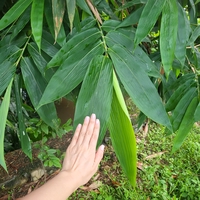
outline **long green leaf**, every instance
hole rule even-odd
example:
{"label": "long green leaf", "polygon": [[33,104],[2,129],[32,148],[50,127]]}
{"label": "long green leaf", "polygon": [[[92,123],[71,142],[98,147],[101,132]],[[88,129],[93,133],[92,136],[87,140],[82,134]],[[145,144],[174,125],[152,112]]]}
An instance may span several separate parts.
{"label": "long green leaf", "polygon": [[189,45],[194,45],[194,43],[196,40],[200,35],[200,25],[196,27],[193,32],[191,36],[190,37],[189,41],[188,42]]}
{"label": "long green leaf", "polygon": [[7,172],[7,169],[4,157],[4,138],[6,122],[7,117],[10,103],[10,98],[11,90],[13,79],[11,79],[10,83],[7,89],[3,100],[0,107],[0,164]]}
{"label": "long green leaf", "polygon": [[32,155],[31,144],[28,134],[26,133],[26,129],[23,115],[22,108],[22,104],[20,94],[20,90],[19,83],[20,79],[19,75],[16,75],[14,80],[16,103],[17,112],[19,127],[20,141],[23,152],[31,159],[32,159]]}
{"label": "long green leaf", "polygon": [[74,89],[83,79],[87,70],[88,65],[94,56],[99,55],[101,55],[104,51],[102,42],[98,41],[97,43],[91,44],[86,47],[84,51],[75,53],[67,58],[65,61],[59,68],[51,79],[46,88],[38,106],[39,107],[43,105],[54,101],[66,95]]}
{"label": "long green leaf", "polygon": [[100,135],[98,141],[98,145],[100,145],[104,137],[110,115],[111,106],[112,98],[113,79],[112,78],[112,63],[109,58],[108,58],[104,56],[95,56],[93,60],[91,62],[89,66],[81,87],[81,89],[77,100],[76,107],[74,123],[74,127],[76,127],[78,123],[82,123],[85,116],[89,116],[93,113],[95,113],[98,119],[100,119],[101,124],[101,128]]}
{"label": "long green leaf", "polygon": [[178,132],[177,132],[173,142],[172,154],[173,153],[178,150],[187,136],[189,132],[193,126],[194,122],[194,113],[196,109],[198,102],[198,98],[196,97],[194,97],[190,103],[186,111],[179,128]]}
{"label": "long green leaf", "polygon": [[85,48],[90,44],[96,41],[101,37],[101,35],[97,28],[94,28],[87,30],[80,33],[76,35],[69,40],[67,42],[55,55],[52,60],[48,63],[47,68],[58,66],[59,66],[71,55],[75,54],[79,52],[85,51]]}
{"label": "long green leaf", "polygon": [[188,106],[192,100],[197,94],[197,89],[195,87],[191,87],[184,95],[178,103],[173,112],[171,117],[171,121],[173,128],[173,130],[174,132],[178,130],[181,123],[184,115],[188,107]]}
{"label": "long green leaf", "polygon": [[44,0],[33,0],[31,11],[31,23],[32,33],[37,45],[38,45],[39,50],[41,47],[42,32],[43,26],[43,18],[44,4]]}
{"label": "long green leaf", "polygon": [[131,97],[134,102],[141,111],[147,116],[158,123],[162,124],[171,129],[171,125],[169,119],[159,96],[155,87],[147,75],[142,68],[142,66],[136,66],[138,65],[132,63],[134,63],[134,58],[130,52],[129,52],[121,46],[119,45],[115,45],[108,50],[109,54],[111,57],[118,76],[123,84],[126,90]]}
{"label": "long green leaf", "polygon": [[63,20],[65,9],[65,0],[52,0],[52,8],[53,18],[54,28],[55,38],[55,42],[57,39],[57,37],[59,33]]}
{"label": "long green leaf", "polygon": [[191,30],[188,18],[187,17],[185,10],[178,4],[178,29],[176,45],[175,54],[176,58],[180,61],[181,65],[184,66],[186,50],[186,45],[188,41]]}
{"label": "long green leaf", "polygon": [[168,77],[170,71],[172,68],[172,63],[174,59],[174,56],[176,44],[177,35],[178,23],[178,12],[177,1],[175,0],[169,0],[171,1],[166,1],[162,13],[161,25],[160,36],[160,48],[162,61],[165,72]]}
{"label": "long green leaf", "polygon": [[17,0],[17,4],[16,2],[11,9],[9,9],[7,13],[1,18],[0,23],[0,30],[2,30],[16,20],[24,11],[31,3],[34,0],[19,0],[18,2]]}
{"label": "long green leaf", "polygon": [[136,32],[136,35],[134,41],[135,45],[133,46],[135,47],[144,39],[153,27],[158,19],[158,17],[160,14],[162,10],[164,5],[165,5],[166,0],[148,0],[144,8],[140,18]]}
{"label": "long green leaf", "polygon": [[194,118],[195,122],[200,121],[200,103],[199,103],[196,109],[194,114]]}
{"label": "long green leaf", "polygon": [[72,32],[74,18],[75,14],[76,2],[76,0],[66,0],[67,9],[68,13],[68,16],[70,24],[70,29]]}
{"label": "long green leaf", "polygon": [[[38,104],[43,94],[47,84],[45,80],[37,69],[33,62],[30,58],[23,58],[21,61],[21,68],[24,81],[26,88],[32,103],[35,108]],[[55,106],[53,103],[42,106],[40,109],[37,110],[37,111],[43,121],[49,125],[50,127],[55,128],[56,124],[57,116]]]}
{"label": "long green leaf", "polygon": [[[136,180],[136,163],[137,159],[136,152],[136,142],[131,122],[129,118],[122,108],[121,106],[122,102],[118,98],[115,90],[114,89],[113,94],[113,98],[112,102],[110,120],[108,125],[111,137],[113,147],[115,151],[123,170],[127,176],[132,186],[135,186]],[[115,85],[115,87],[120,87],[116,85]],[[121,93],[120,89],[118,90]]]}

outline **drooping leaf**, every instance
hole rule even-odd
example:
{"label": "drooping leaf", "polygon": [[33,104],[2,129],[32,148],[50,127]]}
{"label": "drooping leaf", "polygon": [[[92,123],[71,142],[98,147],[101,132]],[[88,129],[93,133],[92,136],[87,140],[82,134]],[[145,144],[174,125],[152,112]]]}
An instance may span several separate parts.
{"label": "drooping leaf", "polygon": [[192,100],[197,94],[197,89],[195,87],[191,87],[184,95],[178,103],[173,112],[171,117],[171,121],[173,128],[173,132],[177,131],[178,130],[181,123],[184,115],[189,105]]}
{"label": "drooping leaf", "polygon": [[11,90],[13,79],[11,79],[11,80],[8,87],[7,88],[6,92],[3,99],[1,103],[0,110],[0,164],[7,172],[7,169],[4,156],[4,137],[5,133],[6,121],[8,113],[10,102],[10,98]]}
{"label": "drooping leaf", "polygon": [[63,20],[65,9],[65,0],[52,0],[52,9],[53,17],[54,29],[55,37],[55,41],[57,41],[57,37],[61,27]]}
{"label": "drooping leaf", "polygon": [[112,90],[113,86],[112,71],[112,63],[108,57],[102,56],[95,56],[91,62],[89,66],[81,87],[81,89],[77,101],[76,106],[74,126],[75,127],[84,120],[85,116],[89,116],[93,113],[95,113],[101,124],[101,129],[98,141],[98,145],[100,145],[104,137],[108,122],[110,116],[110,112],[112,99]]}
{"label": "drooping leaf", "polygon": [[73,23],[75,14],[76,3],[76,0],[66,0],[68,15],[68,16],[70,24],[70,29],[71,31],[73,27]]}
{"label": "drooping leaf", "polygon": [[43,18],[44,4],[44,0],[33,0],[31,11],[31,23],[32,33],[36,43],[37,44],[39,49],[41,48],[42,31],[43,27]]}
{"label": "drooping leaf", "polygon": [[185,10],[178,4],[178,29],[176,45],[175,54],[176,57],[180,62],[183,67],[185,60],[186,49],[187,41],[188,41],[191,30],[188,18],[187,17]]}
{"label": "drooping leaf", "polygon": [[137,46],[147,35],[153,27],[155,24],[162,10],[164,5],[165,5],[166,0],[148,0],[144,8],[140,18],[139,21],[138,26],[136,31],[136,35],[134,41],[134,47],[138,47]]}
{"label": "drooping leaf", "polygon": [[26,134],[26,129],[25,125],[24,118],[22,110],[22,105],[20,91],[19,83],[20,79],[19,80],[19,75],[15,75],[14,83],[16,102],[17,114],[18,118],[19,128],[20,141],[23,152],[31,159],[32,159],[31,142],[27,133]]}
{"label": "drooping leaf", "polygon": [[[24,81],[26,88],[32,103],[35,109],[38,104],[46,87],[47,83],[46,81],[39,72],[31,59],[26,57],[21,60],[21,68]],[[57,120],[57,116],[55,107],[56,106],[52,103],[45,105],[38,109],[37,111],[43,121],[53,128],[56,126],[54,122]]]}
{"label": "drooping leaf", "polygon": [[190,103],[185,113],[180,125],[178,132],[177,132],[173,142],[172,154],[173,153],[178,150],[187,136],[189,132],[193,126],[194,122],[194,113],[196,109],[198,102],[198,98],[196,97],[194,97]]}
{"label": "drooping leaf", "polygon": [[194,118],[195,122],[196,122],[200,121],[200,103],[199,103],[196,109],[194,114]]}
{"label": "drooping leaf", "polygon": [[118,83],[115,82],[114,87],[113,95],[109,125],[108,125],[111,137],[112,144],[120,163],[124,172],[127,176],[132,186],[135,186],[136,178],[136,163],[137,159],[136,152],[136,142],[134,133],[131,122],[127,114],[128,113],[127,109],[122,107],[122,105],[125,105],[123,98],[118,99],[120,98],[117,97],[122,96]]}
{"label": "drooping leaf", "polygon": [[21,15],[25,10],[31,3],[34,0],[19,0],[18,2],[17,0],[17,4],[16,2],[1,19],[0,22],[0,30],[3,30],[5,28],[17,19],[18,19],[19,15],[20,17]]}
{"label": "drooping leaf", "polygon": [[[88,64],[94,56],[99,55],[101,55],[104,51],[102,42],[98,41],[97,42],[93,44],[89,44],[84,50],[85,51],[78,52],[71,55],[66,59],[58,69],[51,79],[46,88],[38,106],[39,107],[43,105],[56,100],[66,95],[74,89],[83,79],[87,70]],[[65,87],[62,86],[64,85]]]}
{"label": "drooping leaf", "polygon": [[65,44],[55,55],[52,60],[48,63],[47,68],[58,66],[59,66],[70,56],[79,52],[85,51],[85,48],[92,43],[93,43],[102,36],[101,35],[97,28],[93,28],[88,30],[87,30],[80,33],[76,35],[69,40]]}
{"label": "drooping leaf", "polygon": [[171,129],[171,125],[168,117],[160,98],[155,87],[147,75],[144,71],[141,66],[136,65],[136,63],[134,63],[134,58],[131,53],[126,50],[126,49],[119,45],[115,45],[108,50],[109,54],[111,57],[118,76],[123,84],[126,90],[138,108],[147,116],[158,123],[162,124],[166,126],[170,129]]}
{"label": "drooping leaf", "polygon": [[174,59],[174,56],[176,44],[177,35],[178,23],[178,10],[177,1],[175,0],[169,0],[171,1],[166,1],[166,2],[163,8],[162,15],[161,23],[160,38],[160,48],[162,61],[166,76],[168,76],[170,71],[172,68],[172,63]]}

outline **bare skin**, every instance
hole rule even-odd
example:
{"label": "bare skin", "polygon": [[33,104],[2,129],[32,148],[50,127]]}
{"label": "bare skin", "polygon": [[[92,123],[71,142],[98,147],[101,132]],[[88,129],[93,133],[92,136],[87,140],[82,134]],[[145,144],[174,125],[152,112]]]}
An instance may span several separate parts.
{"label": "bare skin", "polygon": [[96,152],[96,146],[99,134],[100,126],[100,121],[97,119],[95,114],[92,114],[91,117],[86,117],[82,126],[80,123],[77,127],[72,140],[70,144],[67,149],[66,154],[61,172],[55,177],[42,186],[25,197],[21,198],[21,200],[36,200],[34,199],[41,200],[65,200],[78,188],[83,185],[87,183],[96,172],[98,170],[98,166],[103,157],[104,150],[104,146],[102,144]]}

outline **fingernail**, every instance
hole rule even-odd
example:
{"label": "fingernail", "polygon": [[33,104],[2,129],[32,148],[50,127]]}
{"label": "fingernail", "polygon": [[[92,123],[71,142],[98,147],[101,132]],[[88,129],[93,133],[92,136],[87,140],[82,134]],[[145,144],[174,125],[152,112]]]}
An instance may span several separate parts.
{"label": "fingernail", "polygon": [[96,119],[96,124],[100,124],[100,123],[99,119]]}
{"label": "fingernail", "polygon": [[97,116],[93,113],[91,116],[92,119],[95,119],[96,117]]}
{"label": "fingernail", "polygon": [[104,151],[105,145],[101,145],[100,148],[100,150]]}
{"label": "fingernail", "polygon": [[86,116],[85,119],[86,122],[89,121],[90,117],[89,119],[89,116]]}

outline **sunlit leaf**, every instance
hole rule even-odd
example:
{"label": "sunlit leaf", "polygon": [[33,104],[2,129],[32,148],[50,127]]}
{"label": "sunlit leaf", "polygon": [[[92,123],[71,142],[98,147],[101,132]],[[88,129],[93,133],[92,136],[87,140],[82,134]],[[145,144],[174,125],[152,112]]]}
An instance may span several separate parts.
{"label": "sunlit leaf", "polygon": [[141,111],[147,116],[153,120],[168,127],[170,129],[171,129],[171,125],[163,104],[160,97],[159,96],[155,87],[147,75],[144,71],[141,66],[139,66],[134,62],[134,58],[131,53],[126,50],[126,49],[119,45],[114,45],[116,46],[111,47],[108,52],[111,57],[118,76],[123,84],[126,90],[134,102]]}
{"label": "sunlit leaf", "polygon": [[173,142],[172,154],[173,153],[178,150],[187,136],[189,132],[193,126],[194,122],[194,113],[196,109],[198,102],[198,98],[196,97],[194,97],[190,103],[185,113],[180,125],[178,132],[177,132]]}
{"label": "sunlit leaf", "polygon": [[44,0],[33,0],[31,11],[31,23],[32,33],[36,43],[37,43],[39,50],[41,47],[42,32],[43,26],[43,18],[44,4]]}
{"label": "sunlit leaf", "polygon": [[11,90],[13,79],[11,79],[9,86],[8,86],[4,97],[2,103],[1,101],[0,112],[0,164],[7,172],[7,169],[4,157],[4,137],[5,133],[4,133],[6,125],[6,121],[8,113],[10,102],[10,98]]}
{"label": "sunlit leaf", "polygon": [[98,144],[99,145],[101,144],[104,137],[110,115],[111,104],[112,98],[112,87],[113,89],[112,81],[113,83],[112,74],[112,63],[109,58],[108,58],[104,56],[95,56],[93,60],[91,62],[88,69],[82,84],[80,92],[77,101],[76,106],[74,126],[75,127],[79,124],[77,123],[82,123],[85,117],[85,116],[89,116],[93,113],[95,113],[101,124],[101,129]]}
{"label": "sunlit leaf", "polygon": [[17,19],[18,19],[18,18],[31,3],[34,0],[18,0],[20,1],[16,1],[18,2],[14,4],[12,8],[10,8],[8,12],[1,18],[0,23],[0,30],[3,30],[5,28]]}
{"label": "sunlit leaf", "polygon": [[163,8],[162,15],[161,23],[160,38],[160,48],[162,61],[166,76],[168,76],[170,71],[172,68],[172,63],[174,59],[174,56],[176,44],[177,35],[178,23],[178,10],[177,1],[175,0],[169,0],[171,1],[166,1],[166,2]]}
{"label": "sunlit leaf", "polygon": [[134,41],[135,45],[133,46],[135,47],[144,39],[153,27],[155,24],[162,10],[164,5],[165,5],[166,0],[148,0],[142,12],[141,16],[139,20],[138,26],[136,31],[136,35]]}
{"label": "sunlit leaf", "polygon": [[115,90],[113,91],[113,95],[109,125],[108,125],[111,137],[113,147],[115,151],[123,170],[127,176],[132,186],[135,186],[136,180],[136,164],[137,160],[136,151],[136,142],[134,133],[131,122],[128,116],[127,115],[128,112],[126,108],[122,106],[125,105],[124,101],[121,97],[120,100],[118,97],[122,96],[121,91],[117,82],[115,82],[114,86]]}
{"label": "sunlit leaf", "polygon": [[18,118],[19,128],[20,141],[23,152],[31,159],[32,159],[31,142],[27,133],[26,134],[26,130],[24,118],[22,110],[22,105],[20,92],[19,81],[19,75],[16,75],[14,81],[16,102],[17,114]]}

